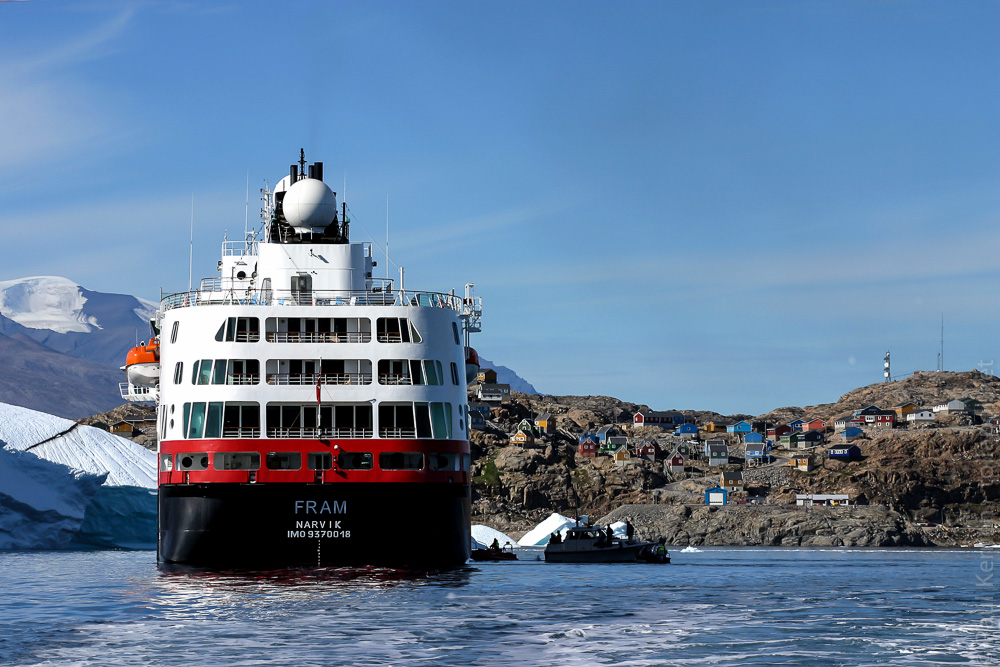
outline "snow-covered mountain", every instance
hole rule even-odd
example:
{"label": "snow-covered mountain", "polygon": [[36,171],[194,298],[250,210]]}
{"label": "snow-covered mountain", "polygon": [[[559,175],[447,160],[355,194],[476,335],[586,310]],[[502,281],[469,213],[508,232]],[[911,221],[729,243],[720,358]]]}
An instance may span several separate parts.
{"label": "snow-covered mountain", "polygon": [[136,444],[101,430],[32,410],[0,403],[0,549],[55,549],[80,546],[154,548],[156,537],[156,455]]}
{"label": "snow-covered mountain", "polygon": [[20,333],[54,350],[82,359],[118,368],[123,362],[125,353],[138,342],[149,338],[149,320],[155,313],[157,304],[130,295],[101,293],[87,289],[63,277],[43,276],[0,281],[0,334],[12,335]]}
{"label": "snow-covered mountain", "polygon": [[125,379],[120,369],[128,351],[137,341],[149,339],[149,318],[155,314],[156,304],[130,295],[101,293],[86,289],[66,278],[47,276],[0,281],[0,401],[70,418],[79,418],[108,410],[122,404],[117,384]]}

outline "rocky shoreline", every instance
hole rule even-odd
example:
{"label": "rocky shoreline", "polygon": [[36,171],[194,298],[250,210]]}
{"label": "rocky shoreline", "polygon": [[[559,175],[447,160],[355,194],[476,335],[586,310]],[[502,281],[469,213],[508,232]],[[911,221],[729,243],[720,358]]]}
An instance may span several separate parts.
{"label": "rocky shoreline", "polygon": [[913,546],[936,546],[935,542],[924,528],[910,522],[900,513],[881,506],[862,506],[795,508],[784,506],[753,506],[625,505],[598,519],[598,525],[627,520],[635,526],[637,535],[644,539],[666,538],[667,544],[675,547],[696,546],[868,547]]}

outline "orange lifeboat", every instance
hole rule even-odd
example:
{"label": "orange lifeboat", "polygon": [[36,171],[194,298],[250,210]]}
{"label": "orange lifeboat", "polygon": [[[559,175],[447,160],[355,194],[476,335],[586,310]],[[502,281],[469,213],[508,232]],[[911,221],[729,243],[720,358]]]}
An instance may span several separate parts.
{"label": "orange lifeboat", "polygon": [[150,387],[158,385],[160,372],[159,340],[153,337],[148,344],[141,344],[131,349],[127,355],[125,369],[128,382],[136,386]]}
{"label": "orange lifeboat", "polygon": [[477,352],[474,348],[468,347],[466,349],[466,372],[467,384],[471,384],[476,378],[480,369],[480,360]]}

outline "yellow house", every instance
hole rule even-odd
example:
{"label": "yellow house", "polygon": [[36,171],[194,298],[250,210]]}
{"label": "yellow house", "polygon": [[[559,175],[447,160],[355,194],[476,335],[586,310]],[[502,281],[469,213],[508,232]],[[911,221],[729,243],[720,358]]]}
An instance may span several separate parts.
{"label": "yellow house", "polygon": [[807,472],[813,469],[812,456],[792,456],[789,461],[789,466],[796,469]]}
{"label": "yellow house", "polygon": [[895,412],[897,416],[897,422],[906,421],[906,415],[910,414],[916,411],[920,407],[911,402],[906,402],[892,408]]}
{"label": "yellow house", "polygon": [[547,434],[555,432],[555,420],[550,413],[540,413],[534,420],[534,425],[543,433]]}
{"label": "yellow house", "polygon": [[710,432],[726,432],[727,428],[727,424],[721,423],[710,422],[704,426],[704,430]]}
{"label": "yellow house", "polygon": [[487,368],[484,368],[479,371],[477,375],[477,380],[479,383],[490,384],[497,384],[497,374],[495,370]]}
{"label": "yellow house", "polygon": [[627,448],[623,447],[614,453],[614,460],[617,465],[624,465],[631,461],[631,455]]}
{"label": "yellow house", "polygon": [[517,445],[523,447],[533,446],[535,443],[535,438],[533,434],[523,430],[518,430],[515,434],[510,437],[510,443],[513,445]]}

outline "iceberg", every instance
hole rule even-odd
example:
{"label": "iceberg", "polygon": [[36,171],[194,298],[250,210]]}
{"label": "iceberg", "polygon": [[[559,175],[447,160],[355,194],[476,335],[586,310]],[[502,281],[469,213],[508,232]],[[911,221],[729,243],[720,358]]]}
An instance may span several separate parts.
{"label": "iceberg", "polygon": [[134,443],[98,429],[30,409],[0,403],[0,549],[56,549],[88,547],[150,549],[156,546],[156,454]]}
{"label": "iceberg", "polygon": [[522,546],[543,546],[547,544],[552,533],[559,532],[576,524],[576,520],[561,515],[557,513],[552,513],[551,515],[522,537],[517,543]]}
{"label": "iceberg", "polygon": [[471,532],[472,539],[477,543],[484,546],[479,548],[483,548],[492,544],[495,538],[502,547],[508,544],[513,545],[519,544],[516,540],[501,532],[487,526],[486,525],[472,525]]}

